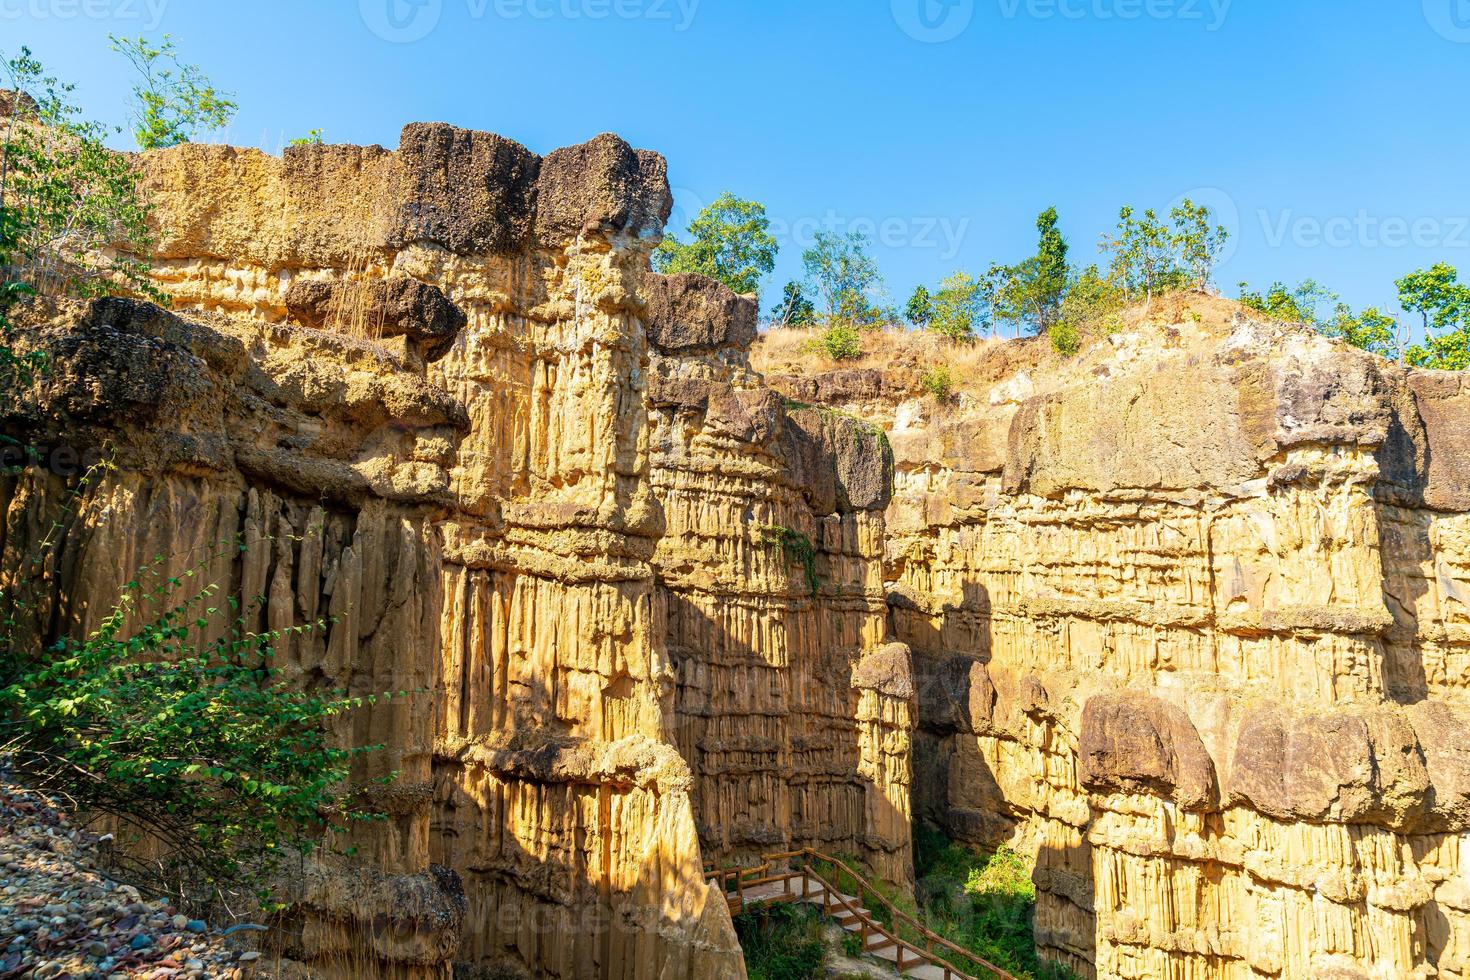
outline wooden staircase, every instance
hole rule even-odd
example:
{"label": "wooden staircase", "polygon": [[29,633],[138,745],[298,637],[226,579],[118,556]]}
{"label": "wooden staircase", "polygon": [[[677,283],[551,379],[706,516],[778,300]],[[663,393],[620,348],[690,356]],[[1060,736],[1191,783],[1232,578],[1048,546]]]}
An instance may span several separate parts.
{"label": "wooden staircase", "polygon": [[[760,866],[706,871],[705,879],[722,889],[733,916],[760,905],[802,902],[814,905],[846,931],[860,936],[863,952],[894,964],[899,975],[925,980],[1015,980],[1018,978],[929,930],[911,916],[896,907],[859,874],[839,860],[808,848],[796,851],[764,855]],[[855,882],[856,895],[844,894],[829,882],[839,871]],[[885,926],[864,903],[883,907],[892,926]]]}

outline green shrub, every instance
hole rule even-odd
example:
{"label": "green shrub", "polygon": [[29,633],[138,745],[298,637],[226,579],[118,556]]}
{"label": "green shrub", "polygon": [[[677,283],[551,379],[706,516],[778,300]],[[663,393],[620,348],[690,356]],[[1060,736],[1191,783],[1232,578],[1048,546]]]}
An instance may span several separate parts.
{"label": "green shrub", "polygon": [[[0,744],[7,744],[16,780],[34,789],[65,795],[81,810],[116,818],[124,833],[147,839],[163,856],[123,867],[139,885],[199,902],[252,890],[264,901],[267,883],[282,860],[312,851],[351,820],[380,818],[351,806],[345,786],[354,757],[377,747],[332,748],[326,729],[335,716],[378,698],[348,698],[337,692],[298,690],[284,683],[271,663],[277,639],[324,627],[320,622],[269,633],[251,633],[233,596],[216,605],[217,588],[200,582],[197,568],[171,578],[162,574],[162,557],[126,586],[121,599],[96,631],[83,639],[63,638],[40,652],[15,635],[29,604],[8,594],[5,642],[0,647]],[[220,632],[218,640],[198,641],[203,632]]]}
{"label": "green shrub", "polygon": [[862,356],[861,334],[858,328],[846,322],[833,322],[814,340],[817,350],[832,360],[837,361],[857,359]]}
{"label": "green shrub", "polygon": [[1048,335],[1054,349],[1063,356],[1070,357],[1076,354],[1081,348],[1081,332],[1076,321],[1062,319],[1051,324],[1048,329]]}
{"label": "green shrub", "polygon": [[1036,895],[1028,859],[1006,847],[987,855],[953,842],[934,830],[917,825],[914,836],[917,894],[925,923],[934,932],[1025,980],[1072,980],[1074,975],[1065,967],[1038,959],[1033,936],[1033,917]]}
{"label": "green shrub", "polygon": [[933,396],[938,402],[943,403],[950,401],[954,395],[952,375],[948,364],[941,364],[927,371],[921,378],[921,386],[925,392]]}
{"label": "green shrub", "polygon": [[735,918],[734,923],[744,954],[750,980],[813,980],[819,976],[826,955],[822,915],[812,906],[780,904],[749,911]]}

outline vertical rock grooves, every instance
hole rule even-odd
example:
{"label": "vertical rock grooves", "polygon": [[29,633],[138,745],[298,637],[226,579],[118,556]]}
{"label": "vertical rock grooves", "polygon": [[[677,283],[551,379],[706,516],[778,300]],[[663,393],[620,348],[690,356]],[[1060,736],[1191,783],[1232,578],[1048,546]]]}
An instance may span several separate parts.
{"label": "vertical rock grooves", "polygon": [[995,387],[953,408],[897,401],[879,384],[856,391],[847,376],[771,379],[776,387],[890,422],[897,467],[884,567],[896,637],[911,645],[920,689],[913,780],[915,815],[976,844],[1017,843],[1037,856],[1036,938],[1044,954],[1105,980],[1470,976],[1470,788],[1466,736],[1470,707],[1469,455],[1464,451],[1470,404],[1460,375],[1404,369],[1298,329],[1180,314],[1180,324],[1117,336],[1068,363],[1032,344],[995,347]]}
{"label": "vertical rock grooves", "polygon": [[282,886],[292,907],[273,933],[285,955],[332,975],[446,976],[454,965],[558,978],[733,977],[745,971],[723,896],[704,882],[704,867],[806,843],[863,856],[898,883],[911,878],[908,745],[916,706],[907,648],[888,644],[881,563],[892,461],[880,432],[827,411],[784,405],[747,366],[755,303],[703,278],[653,276],[648,256],[672,207],[662,159],[607,135],[541,158],[503,137],[432,124],[407,126],[399,148],[291,147],[282,158],[227,147],[186,145],[140,157],[158,236],[155,273],[177,312],[122,299],[33,309],[28,337],[51,350],[56,370],[5,410],[10,435],[116,462],[69,505],[66,477],[37,467],[5,481],[5,570],[12,581],[57,516],[66,524],[38,633],[91,630],[137,566],[160,554],[171,572],[204,558],[209,579],[259,605],[252,627],[328,620],[325,628],[282,644],[279,660],[299,683],[412,694],[343,718],[342,743],[387,746],[362,758],[361,779],[397,774],[378,800],[391,820],[354,830],[355,856],[327,856]]}

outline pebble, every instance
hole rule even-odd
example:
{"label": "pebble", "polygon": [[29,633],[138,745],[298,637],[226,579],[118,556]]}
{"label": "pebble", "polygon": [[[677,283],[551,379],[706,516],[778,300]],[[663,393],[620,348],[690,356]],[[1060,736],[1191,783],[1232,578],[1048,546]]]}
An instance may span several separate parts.
{"label": "pebble", "polygon": [[236,980],[247,972],[239,965],[259,959],[258,951],[235,956],[241,941],[266,928],[248,922],[232,947],[202,919],[193,919],[168,902],[146,899],[135,886],[115,884],[95,871],[99,839],[73,826],[57,803],[9,783],[4,758],[0,755],[0,976],[30,977],[39,980],[152,977]]}

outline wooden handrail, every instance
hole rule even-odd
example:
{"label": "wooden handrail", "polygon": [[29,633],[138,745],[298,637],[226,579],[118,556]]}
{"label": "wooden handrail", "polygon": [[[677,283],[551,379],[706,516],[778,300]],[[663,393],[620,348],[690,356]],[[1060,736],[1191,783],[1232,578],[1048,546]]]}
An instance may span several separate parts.
{"label": "wooden handrail", "polygon": [[[947,952],[972,962],[998,980],[1019,980],[1015,976],[970,951],[935,933],[912,916],[896,906],[864,877],[841,860],[806,846],[798,850],[762,855],[762,864],[749,868],[706,869],[706,881],[719,881],[722,894],[735,900],[742,910],[745,906],[744,890],[762,885],[786,882],[785,893],[791,895],[790,879],[803,877],[802,898],[809,897],[808,876],[823,887],[823,913],[831,917],[834,904],[859,920],[863,950],[867,953],[869,934],[876,932],[897,946],[899,973],[904,969],[904,951],[910,951],[923,960],[943,968],[947,980],[978,980],[938,956],[932,948],[936,945]],[[853,906],[812,864],[820,860],[846,873],[856,882],[858,907]],[[894,931],[891,931],[861,909],[869,893],[889,911]],[[927,948],[920,948],[897,934],[900,920],[919,933]],[[773,873],[772,864],[801,859],[803,871],[799,873]],[[726,884],[728,879],[734,879],[734,896]],[[755,880],[748,879],[748,875],[760,875]]]}

